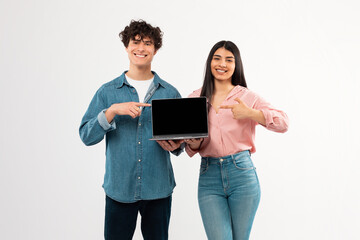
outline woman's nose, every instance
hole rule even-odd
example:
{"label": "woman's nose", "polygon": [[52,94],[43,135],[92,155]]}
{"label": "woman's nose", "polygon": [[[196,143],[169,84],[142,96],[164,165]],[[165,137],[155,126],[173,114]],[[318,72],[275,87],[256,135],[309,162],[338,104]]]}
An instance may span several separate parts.
{"label": "woman's nose", "polygon": [[220,64],[221,67],[226,67],[226,62],[224,61],[223,60]]}

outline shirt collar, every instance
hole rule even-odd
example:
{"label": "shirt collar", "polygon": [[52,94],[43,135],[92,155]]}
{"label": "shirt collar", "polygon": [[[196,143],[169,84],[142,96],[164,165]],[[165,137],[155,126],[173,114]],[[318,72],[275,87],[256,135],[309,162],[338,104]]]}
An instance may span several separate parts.
{"label": "shirt collar", "polygon": [[236,85],[230,92],[226,98],[227,101],[229,99],[243,90],[244,90],[244,87],[240,86],[241,85]]}
{"label": "shirt collar", "polygon": [[[124,84],[130,86],[130,85],[127,81],[125,75],[128,71],[124,71],[121,76],[120,75],[117,79],[117,82],[116,87],[119,88],[123,87]],[[161,86],[165,88],[167,86],[164,84],[164,80],[163,80],[158,76],[156,72],[152,71],[150,71],[154,74],[154,78],[153,83],[154,85],[157,89],[160,85]]]}

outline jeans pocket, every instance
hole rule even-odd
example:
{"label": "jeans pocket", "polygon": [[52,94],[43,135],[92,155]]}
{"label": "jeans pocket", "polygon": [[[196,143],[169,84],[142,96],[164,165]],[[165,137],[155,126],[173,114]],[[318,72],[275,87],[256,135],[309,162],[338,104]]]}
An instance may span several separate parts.
{"label": "jeans pocket", "polygon": [[198,174],[202,175],[206,173],[208,169],[208,164],[206,160],[202,159],[201,162],[200,169],[200,173]]}
{"label": "jeans pocket", "polygon": [[233,161],[234,164],[237,169],[244,170],[250,170],[255,168],[251,159],[250,156],[246,156],[244,157],[235,157],[235,159]]}

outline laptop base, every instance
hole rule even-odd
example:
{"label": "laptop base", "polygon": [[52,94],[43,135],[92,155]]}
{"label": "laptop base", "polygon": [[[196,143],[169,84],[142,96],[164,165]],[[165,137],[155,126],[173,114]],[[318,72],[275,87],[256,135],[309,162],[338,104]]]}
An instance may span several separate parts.
{"label": "laptop base", "polygon": [[160,136],[154,137],[148,140],[178,140],[185,139],[200,138],[204,138],[208,137],[208,134],[202,134],[200,135],[185,135],[173,136],[175,135],[167,136]]}

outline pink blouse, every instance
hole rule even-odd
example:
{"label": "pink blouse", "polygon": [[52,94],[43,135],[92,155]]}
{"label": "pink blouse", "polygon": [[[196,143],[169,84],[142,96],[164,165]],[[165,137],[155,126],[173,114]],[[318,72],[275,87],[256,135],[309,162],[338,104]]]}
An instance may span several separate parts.
{"label": "pink blouse", "polygon": [[[237,120],[233,118],[232,111],[229,109],[220,109],[217,114],[215,110],[209,103],[209,111],[208,115],[209,127],[209,137],[204,139],[199,150],[194,151],[187,145],[185,149],[188,155],[191,157],[199,152],[202,157],[220,157],[234,154],[241,151],[248,150],[253,154],[256,150],[254,143],[255,135],[255,126],[259,124],[255,121],[249,119]],[[250,90],[241,86],[236,85],[228,95],[222,104],[223,105],[229,105],[238,104],[234,99],[238,98],[242,101],[249,107],[262,111],[266,120],[266,128],[273,131],[282,133],[287,131],[289,121],[287,115],[282,111],[276,109],[259,96]],[[202,89],[198,89],[188,96],[191,97],[199,97]]]}

